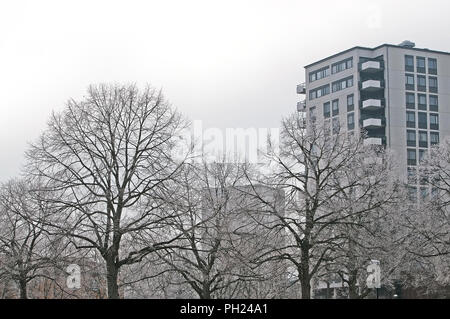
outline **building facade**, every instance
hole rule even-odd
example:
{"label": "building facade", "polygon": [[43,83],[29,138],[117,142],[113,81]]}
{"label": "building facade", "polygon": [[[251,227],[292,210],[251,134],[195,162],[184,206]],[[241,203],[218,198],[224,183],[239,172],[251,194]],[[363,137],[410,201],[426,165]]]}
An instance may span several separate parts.
{"label": "building facade", "polygon": [[450,53],[418,48],[411,42],[405,41],[399,45],[384,44],[374,48],[355,47],[305,66],[305,76],[306,82],[297,86],[297,93],[306,97],[297,104],[297,110],[303,114],[305,126],[322,125],[326,134],[334,134],[345,131],[350,135],[360,136],[363,131],[365,135],[364,144],[384,146],[392,150],[399,161],[399,174],[410,186],[410,196],[425,196],[433,190],[427,188],[420,177],[419,163],[429,148],[450,135]]}

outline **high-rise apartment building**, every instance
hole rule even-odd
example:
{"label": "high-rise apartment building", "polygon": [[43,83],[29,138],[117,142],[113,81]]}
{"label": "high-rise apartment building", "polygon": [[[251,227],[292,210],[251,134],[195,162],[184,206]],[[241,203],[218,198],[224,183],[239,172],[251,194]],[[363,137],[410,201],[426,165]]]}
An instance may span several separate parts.
{"label": "high-rise apartment building", "polygon": [[358,47],[352,48],[305,66],[306,82],[297,86],[297,93],[305,95],[305,99],[297,104],[298,111],[304,114],[306,128],[312,125],[323,125],[326,134],[335,134],[340,131],[357,136],[363,132],[367,133],[364,143],[389,147],[397,156],[401,175],[410,186],[411,196],[425,196],[430,191],[420,177],[419,164],[421,159],[431,147],[450,134],[450,53],[418,48],[411,42],[405,41],[399,45],[384,44],[374,48]]}

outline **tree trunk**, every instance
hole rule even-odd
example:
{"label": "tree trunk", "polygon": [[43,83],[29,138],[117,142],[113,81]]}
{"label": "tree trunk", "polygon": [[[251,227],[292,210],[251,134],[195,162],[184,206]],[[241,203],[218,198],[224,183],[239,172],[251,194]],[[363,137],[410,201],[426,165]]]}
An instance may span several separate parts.
{"label": "tree trunk", "polygon": [[27,294],[27,281],[25,279],[21,279],[20,278],[19,283],[20,299],[28,299]]}
{"label": "tree trunk", "polygon": [[354,254],[354,243],[352,239],[353,237],[356,241],[358,239],[357,234],[350,229],[348,231],[349,236],[351,234],[348,238],[348,263],[347,268],[349,271],[348,285],[349,293],[349,299],[359,299],[359,288],[357,285],[358,270],[356,266],[357,262],[356,258]]}
{"label": "tree trunk", "polygon": [[115,257],[109,257],[106,259],[107,277],[107,278],[108,299],[119,299],[118,278],[119,270],[115,262]]}
{"label": "tree trunk", "polygon": [[303,257],[301,258],[302,260],[301,269],[299,269],[300,276],[301,292],[301,298],[304,299],[311,299],[311,282],[310,284],[311,279],[309,273],[309,258],[305,258]]}
{"label": "tree trunk", "polygon": [[119,251],[121,236],[118,230],[120,229],[120,219],[122,211],[122,205],[121,207],[122,198],[120,194],[119,198],[119,202],[113,222],[113,235],[112,242],[111,246],[107,249],[106,255],[107,279],[108,295],[108,299],[119,299],[118,277],[119,273]]}
{"label": "tree trunk", "polygon": [[209,276],[207,274],[205,281],[206,282],[203,282],[202,292],[200,298],[201,299],[211,299],[211,292],[209,280]]}
{"label": "tree trunk", "polygon": [[211,295],[209,291],[203,291],[201,296],[200,299],[211,299]]}
{"label": "tree trunk", "polygon": [[304,241],[301,246],[301,262],[299,271],[300,277],[301,289],[302,295],[302,299],[311,299],[311,282],[310,269],[309,248],[310,248],[309,244],[309,240],[307,240],[306,236],[309,236],[310,230],[307,228],[305,232],[305,237]]}
{"label": "tree trunk", "polygon": [[330,283],[328,280],[326,283],[327,284],[326,293],[326,299],[331,299],[331,293],[330,295],[331,290]]}
{"label": "tree trunk", "polygon": [[[310,264],[310,248],[311,250],[310,242],[310,238],[314,223],[313,220],[313,212],[307,208],[306,215],[306,220],[304,232],[304,237],[300,247],[301,252],[300,265],[299,274],[300,272],[300,281],[301,285],[302,299],[311,299],[311,285]],[[306,207],[310,207],[310,201],[306,198]]]}
{"label": "tree trunk", "polygon": [[302,280],[301,283],[302,300],[303,299],[311,299],[311,288],[310,281],[308,280]]}
{"label": "tree trunk", "polygon": [[358,291],[359,289],[357,285],[357,277],[355,273],[353,272],[351,272],[349,278],[348,284],[349,294],[349,299],[359,299],[359,293]]}

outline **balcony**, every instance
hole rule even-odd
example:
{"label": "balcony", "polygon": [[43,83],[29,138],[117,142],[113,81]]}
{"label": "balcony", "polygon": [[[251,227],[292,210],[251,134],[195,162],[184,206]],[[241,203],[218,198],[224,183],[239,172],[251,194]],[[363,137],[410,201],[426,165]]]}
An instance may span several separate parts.
{"label": "balcony", "polygon": [[383,163],[383,158],[376,156],[372,157],[368,157],[364,159],[364,163],[367,165],[382,165]]}
{"label": "balcony", "polygon": [[301,129],[305,129],[307,126],[307,122],[306,117],[301,117],[299,120],[298,125]]}
{"label": "balcony", "polygon": [[382,119],[374,118],[368,118],[370,119],[365,119],[363,122],[363,127],[366,129],[375,129],[384,127]]}
{"label": "balcony", "polygon": [[369,99],[362,102],[362,110],[373,111],[375,111],[383,108],[384,107],[381,99]]}
{"label": "balcony", "polygon": [[298,85],[297,86],[297,94],[306,94],[306,83],[302,83]]}
{"label": "balcony", "polygon": [[306,112],[306,100],[304,100],[297,103],[297,111],[300,112]]}
{"label": "balcony", "polygon": [[379,90],[384,88],[384,81],[376,80],[367,80],[363,82],[362,82],[360,86],[361,91],[365,91],[370,92]]}
{"label": "balcony", "polygon": [[371,145],[375,145],[379,146],[383,145],[383,139],[380,137],[371,137],[364,139],[364,145],[366,146]]}
{"label": "balcony", "polygon": [[380,61],[367,61],[363,63],[362,62],[360,68],[360,72],[365,72],[372,73],[380,71],[383,69],[382,64]]}

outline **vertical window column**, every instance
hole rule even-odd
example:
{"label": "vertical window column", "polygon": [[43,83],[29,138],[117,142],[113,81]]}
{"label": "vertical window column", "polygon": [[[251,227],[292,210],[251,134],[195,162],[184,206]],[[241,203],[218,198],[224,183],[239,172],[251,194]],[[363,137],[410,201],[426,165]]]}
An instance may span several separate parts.
{"label": "vertical window column", "polygon": [[416,128],[415,113],[416,112],[406,112],[406,126],[409,128]]}
{"label": "vertical window column", "polygon": [[409,109],[415,109],[415,94],[413,93],[406,93],[406,108]]}
{"label": "vertical window column", "polygon": [[423,112],[418,112],[418,128],[422,129],[426,129],[428,128],[427,119],[427,113]]}
{"label": "vertical window column", "polygon": [[426,94],[418,94],[418,109],[421,110],[427,110],[427,98]]}
{"label": "vertical window column", "polygon": [[414,149],[407,149],[407,164],[411,166],[416,166],[417,164],[416,150]]}
{"label": "vertical window column", "polygon": [[355,111],[354,110],[354,95],[352,94],[347,96],[347,112]]}
{"label": "vertical window column", "polygon": [[418,57],[416,58],[417,66],[417,73],[426,73],[425,58],[423,57]]}
{"label": "vertical window column", "polygon": [[350,113],[348,113],[347,118],[348,131],[349,130],[353,130],[355,127],[354,116],[354,112]]}
{"label": "vertical window column", "polygon": [[338,101],[337,99],[332,101],[332,116],[335,116],[339,114],[339,99]]}
{"label": "vertical window column", "polygon": [[409,55],[405,55],[405,71],[410,72],[414,72],[414,57]]}
{"label": "vertical window column", "polygon": [[324,118],[329,118],[331,116],[330,107],[330,102],[327,102],[323,104],[323,114]]}
{"label": "vertical window column", "polygon": [[437,75],[437,59],[433,58],[428,58],[428,73],[430,74]]}

